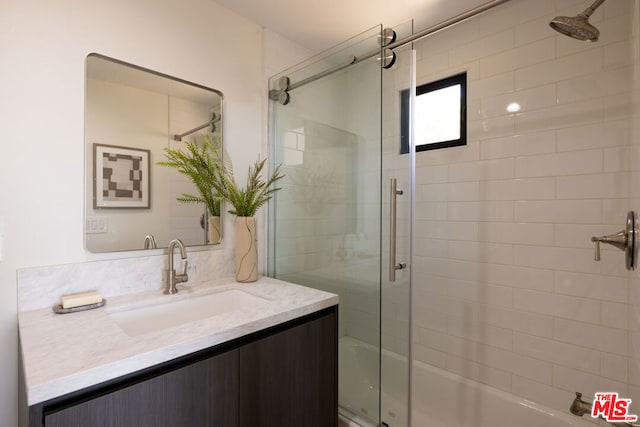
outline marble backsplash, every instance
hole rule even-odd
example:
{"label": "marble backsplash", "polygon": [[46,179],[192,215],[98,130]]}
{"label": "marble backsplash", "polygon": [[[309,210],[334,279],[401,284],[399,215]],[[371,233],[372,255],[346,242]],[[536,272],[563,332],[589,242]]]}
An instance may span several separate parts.
{"label": "marble backsplash", "polygon": [[[19,269],[17,275],[18,312],[27,311],[50,307],[58,303],[62,295],[94,290],[100,292],[106,300],[111,297],[157,289],[162,290],[168,261],[166,254],[142,257],[96,261]],[[187,286],[213,280],[234,276],[234,249],[221,248],[212,250],[189,252],[187,257],[189,281],[179,286]],[[174,258],[176,271],[183,272],[183,262],[177,254]]]}

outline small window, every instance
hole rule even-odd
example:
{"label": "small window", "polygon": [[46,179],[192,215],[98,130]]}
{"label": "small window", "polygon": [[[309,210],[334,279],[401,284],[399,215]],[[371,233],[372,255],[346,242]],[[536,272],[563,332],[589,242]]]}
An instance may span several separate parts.
{"label": "small window", "polygon": [[[465,145],[467,133],[466,124],[466,72],[433,82],[421,85],[416,88],[415,115],[415,139],[416,151],[421,151]],[[409,89],[401,91],[401,154],[409,153]]]}

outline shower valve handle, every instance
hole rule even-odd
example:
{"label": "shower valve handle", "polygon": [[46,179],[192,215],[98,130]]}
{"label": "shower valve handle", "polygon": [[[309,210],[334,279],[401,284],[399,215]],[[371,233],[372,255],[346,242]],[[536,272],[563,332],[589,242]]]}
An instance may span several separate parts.
{"label": "shower valve handle", "polygon": [[595,261],[599,261],[601,260],[600,249],[600,239],[599,241],[595,236],[591,238],[591,241],[595,243],[595,250],[594,259]]}
{"label": "shower valve handle", "polygon": [[591,237],[591,241],[595,243],[595,248],[594,261],[600,261],[601,257],[600,248],[600,243],[607,243],[625,252],[625,262],[627,270],[634,270],[636,265],[637,250],[636,249],[637,233],[638,231],[636,226],[637,218],[634,211],[629,211],[627,217],[625,229],[622,230],[617,233],[609,235]]}
{"label": "shower valve handle", "polygon": [[595,236],[591,237],[591,241],[595,243],[595,252],[594,261],[600,261],[600,243],[606,243],[616,247],[622,250],[626,250],[627,244],[628,239],[626,229],[619,232],[611,235],[607,235],[599,237]]}

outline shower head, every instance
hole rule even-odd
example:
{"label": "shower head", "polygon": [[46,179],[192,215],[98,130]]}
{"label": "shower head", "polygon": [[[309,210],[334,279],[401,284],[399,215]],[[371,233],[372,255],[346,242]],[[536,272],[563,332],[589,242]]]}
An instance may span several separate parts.
{"label": "shower head", "polygon": [[549,23],[550,27],[559,32],[570,37],[580,40],[590,42],[598,41],[599,35],[599,30],[594,26],[590,24],[588,20],[591,15],[605,0],[597,0],[590,6],[581,13],[574,17],[559,16],[555,18]]}
{"label": "shower head", "polygon": [[588,18],[581,15],[574,17],[558,16],[551,21],[549,25],[555,30],[563,34],[576,39],[589,42],[593,42],[598,41],[599,35],[599,30],[588,22]]}

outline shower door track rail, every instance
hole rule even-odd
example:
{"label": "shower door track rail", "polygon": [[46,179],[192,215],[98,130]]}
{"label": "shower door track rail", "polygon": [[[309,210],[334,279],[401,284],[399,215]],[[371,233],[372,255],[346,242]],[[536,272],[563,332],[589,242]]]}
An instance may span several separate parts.
{"label": "shower door track rail", "polygon": [[[392,50],[423,38],[431,34],[456,24],[494,8],[512,0],[494,0],[476,7],[411,35],[382,47],[383,48]],[[278,101],[278,97],[281,92],[288,92],[298,88],[348,67],[366,60],[381,54],[381,50],[377,49],[358,57],[354,56],[350,56],[347,62],[316,74],[294,83],[287,83],[286,87],[282,87],[278,90],[273,88],[269,93],[269,99]]]}

